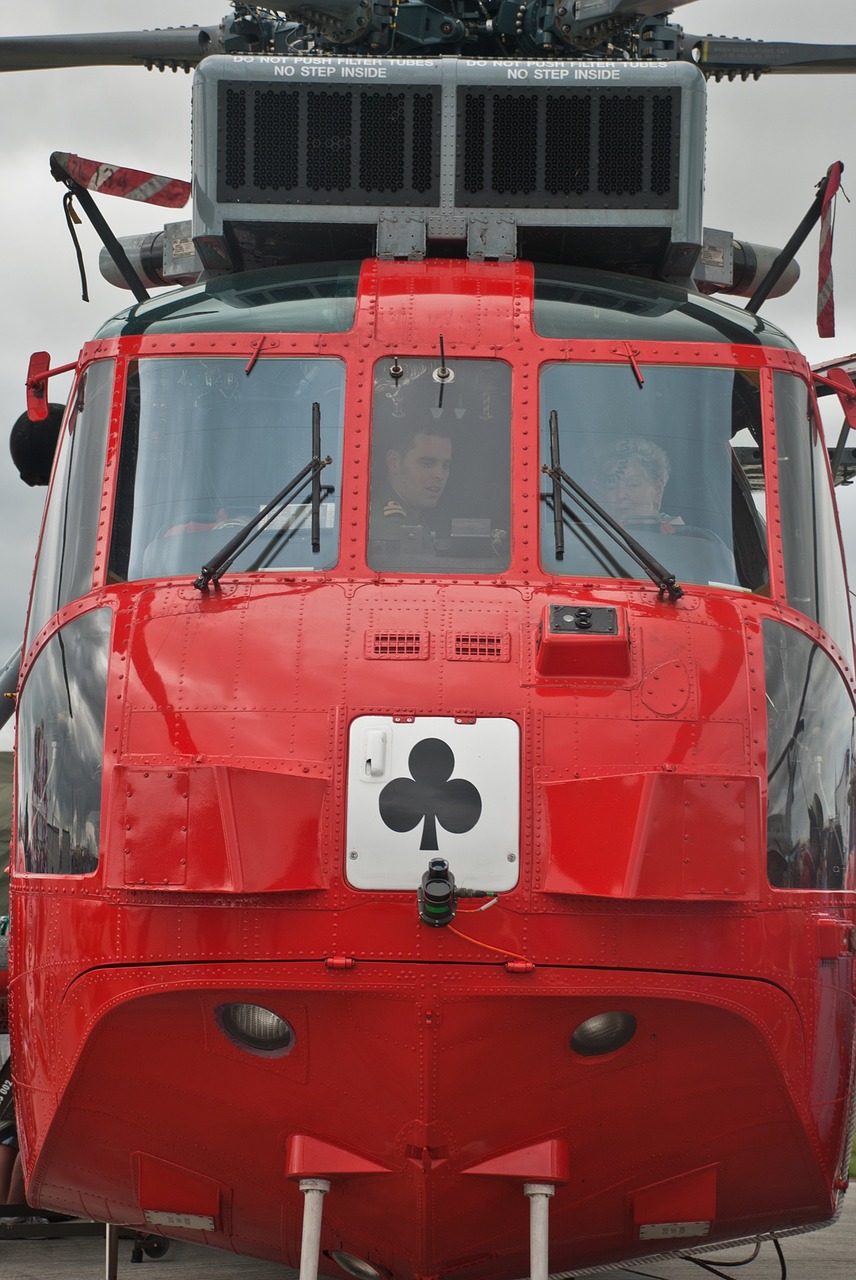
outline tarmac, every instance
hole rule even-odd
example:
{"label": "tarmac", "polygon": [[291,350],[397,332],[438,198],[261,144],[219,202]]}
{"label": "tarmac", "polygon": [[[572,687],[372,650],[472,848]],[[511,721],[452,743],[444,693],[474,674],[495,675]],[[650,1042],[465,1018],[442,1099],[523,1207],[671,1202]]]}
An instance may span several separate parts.
{"label": "tarmac", "polygon": [[[123,1238],[119,1243],[118,1280],[191,1280],[195,1277],[220,1280],[296,1280],[298,1272],[281,1265],[237,1256],[182,1242],[171,1242],[166,1255],[156,1259],[144,1258],[142,1273],[131,1262],[132,1240]],[[73,1238],[29,1239],[5,1239],[0,1225],[0,1276],[5,1280],[102,1280],[106,1273],[104,1239],[93,1236]],[[781,1244],[787,1267],[787,1280],[853,1280],[856,1263],[856,1192],[854,1188],[837,1223],[823,1230],[784,1239]],[[704,1268],[688,1260],[675,1259],[632,1264],[600,1273],[604,1280],[622,1280],[637,1276],[666,1280],[690,1280],[710,1273],[708,1266],[729,1280],[785,1280],[774,1245],[764,1242],[756,1259],[735,1273],[733,1263],[749,1256],[751,1248],[732,1249],[697,1255]],[[334,1280],[344,1280],[337,1267],[330,1267],[329,1274],[338,1273]]]}

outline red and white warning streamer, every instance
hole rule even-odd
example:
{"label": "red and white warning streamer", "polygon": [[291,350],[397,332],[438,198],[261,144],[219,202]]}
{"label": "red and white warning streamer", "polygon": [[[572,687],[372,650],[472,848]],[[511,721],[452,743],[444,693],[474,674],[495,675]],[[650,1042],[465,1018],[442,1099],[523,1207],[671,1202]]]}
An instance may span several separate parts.
{"label": "red and white warning streamer", "polygon": [[817,324],[819,337],[835,337],[834,291],[832,267],[832,256],[834,225],[834,200],[840,188],[843,165],[837,162],[829,168],[821,210],[820,243],[818,281]]}
{"label": "red and white warning streamer", "polygon": [[86,159],[72,154],[57,152],[52,157],[78,185],[92,191],[171,208],[182,208],[191,196],[191,184],[186,181],[129,168]]}

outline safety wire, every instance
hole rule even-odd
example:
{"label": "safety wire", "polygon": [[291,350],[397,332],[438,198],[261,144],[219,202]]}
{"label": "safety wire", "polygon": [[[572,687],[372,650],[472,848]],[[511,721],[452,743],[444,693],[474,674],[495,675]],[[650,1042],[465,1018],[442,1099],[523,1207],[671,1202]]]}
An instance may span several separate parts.
{"label": "safety wire", "polygon": [[533,963],[529,958],[506,948],[499,948],[480,941],[468,935],[462,933],[450,925],[446,925],[448,931],[465,940],[490,951],[524,961],[526,963]]}
{"label": "safety wire", "polygon": [[[450,925],[446,925],[447,930],[464,940],[484,949],[509,957],[520,960],[528,964],[533,963],[530,958],[505,948],[498,947],[488,944],[461,932]],[[493,896],[479,908],[459,909],[458,914],[475,914],[486,909],[499,901],[498,896]]]}
{"label": "safety wire", "polygon": [[[761,1248],[761,1241],[755,1244],[752,1252],[748,1257],[733,1261],[719,1261],[716,1266],[704,1259],[683,1254],[677,1255],[681,1260],[692,1264],[724,1280],[732,1280],[727,1274],[718,1268],[738,1268],[748,1265],[757,1259]],[[780,1280],[787,1280],[787,1265],[780,1243],[776,1238],[772,1242],[780,1264]],[[619,1268],[623,1274],[645,1277],[649,1280],[663,1280],[665,1279],[652,1273],[628,1267]]]}

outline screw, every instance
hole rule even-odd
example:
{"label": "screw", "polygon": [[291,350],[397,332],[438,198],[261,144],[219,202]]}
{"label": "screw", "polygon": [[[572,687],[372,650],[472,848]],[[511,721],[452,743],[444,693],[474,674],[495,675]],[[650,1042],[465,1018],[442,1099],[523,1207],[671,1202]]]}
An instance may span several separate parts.
{"label": "screw", "polygon": [[509,853],[505,856],[507,856],[507,861],[512,862],[516,862],[517,855],[513,853]]}
{"label": "screw", "polygon": [[350,851],[348,856],[352,860],[357,859],[359,855],[357,851]]}

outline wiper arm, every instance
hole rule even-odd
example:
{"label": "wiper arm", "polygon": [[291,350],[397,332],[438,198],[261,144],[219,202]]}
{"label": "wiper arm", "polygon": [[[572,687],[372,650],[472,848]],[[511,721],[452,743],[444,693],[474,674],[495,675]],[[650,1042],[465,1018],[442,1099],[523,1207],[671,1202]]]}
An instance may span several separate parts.
{"label": "wiper arm", "polygon": [[[576,538],[590,551],[612,577],[626,577],[626,569],[622,562],[609,550],[592,525],[586,523],[578,511],[565,502],[562,496],[561,484],[559,486],[560,502],[563,526],[563,543],[565,530],[571,530]],[[554,500],[552,494],[544,493],[542,497],[553,511],[552,504]],[[608,530],[608,537],[614,542],[612,532]]]}
{"label": "wiper arm", "polygon": [[320,407],[317,402],[312,405],[312,441],[313,455],[310,462],[288,482],[286,486],[255,515],[251,517],[223,548],[203,565],[199,576],[193,586],[200,591],[207,591],[211,582],[216,587],[222,574],[228,569],[240,553],[265,530],[282,506],[312,478],[312,551],[320,551],[320,513],[321,491],[319,477],[322,469],[333,462],[332,456],[320,457]]}
{"label": "wiper arm", "polygon": [[[556,463],[550,466],[542,465],[542,472],[550,476],[554,483],[554,495],[557,486],[606,532],[610,534],[640,566],[659,589],[661,596],[668,596],[671,601],[677,601],[684,593],[674,576],[640,543],[631,535],[574,480]],[[551,464],[554,459],[553,439],[555,432],[556,452],[558,447],[558,413],[554,410],[550,412]],[[560,515],[556,528],[557,556],[564,543],[564,530],[562,526],[560,545],[559,532],[562,523]],[[554,496],[554,521],[555,517],[555,500]]]}
{"label": "wiper arm", "polygon": [[550,459],[551,469],[549,473],[552,478],[552,490],[555,548],[556,559],[560,561],[564,558],[564,519],[561,482],[557,474],[561,469],[558,424],[558,416],[556,411],[551,411],[549,419],[550,447]]}
{"label": "wiper arm", "polygon": [[[320,523],[321,491],[320,472],[322,468],[318,466],[312,473],[311,502],[311,549],[314,554],[320,551]],[[320,427],[320,405],[317,401],[312,404],[312,461],[320,460],[321,444]],[[333,460],[328,458],[328,462]]]}

